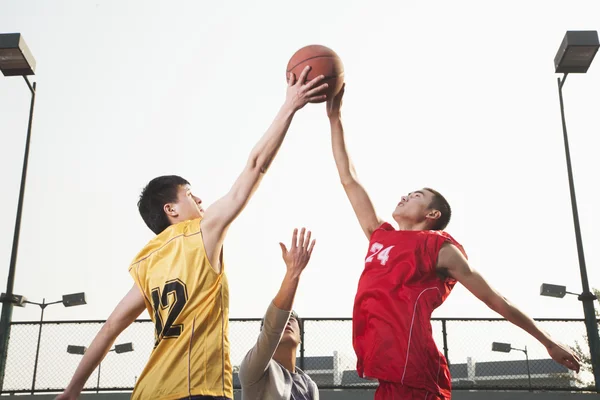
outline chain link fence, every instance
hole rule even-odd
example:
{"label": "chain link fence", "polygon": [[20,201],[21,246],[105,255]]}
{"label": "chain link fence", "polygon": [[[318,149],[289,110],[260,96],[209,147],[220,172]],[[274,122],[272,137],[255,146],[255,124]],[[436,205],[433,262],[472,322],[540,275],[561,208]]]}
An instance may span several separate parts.
{"label": "chain link fence", "polygon": [[[502,319],[432,319],[432,333],[440,351],[449,361],[454,390],[523,390],[578,391],[588,389],[593,383],[593,375],[584,369],[580,374],[575,374],[551,360],[543,346],[525,332]],[[88,346],[105,321],[43,321],[40,335],[40,322],[12,322],[6,373],[2,393],[55,392],[65,388],[73,374],[82,356],[73,346]],[[302,339],[297,360],[298,366],[310,375],[320,388],[373,388],[377,383],[359,378],[355,370],[356,360],[352,346],[352,319],[309,319],[303,319]],[[116,391],[132,389],[148,358],[154,343],[154,328],[150,320],[138,320],[120,335],[115,343],[117,351],[110,351],[98,369],[92,374],[85,387],[85,391]],[[239,388],[237,369],[246,353],[254,344],[260,330],[260,319],[230,319],[231,362],[234,367],[234,387]],[[539,319],[539,324],[558,341],[568,346],[574,346],[577,342],[587,349],[584,319]],[[37,365],[35,359],[39,340],[39,351]]]}

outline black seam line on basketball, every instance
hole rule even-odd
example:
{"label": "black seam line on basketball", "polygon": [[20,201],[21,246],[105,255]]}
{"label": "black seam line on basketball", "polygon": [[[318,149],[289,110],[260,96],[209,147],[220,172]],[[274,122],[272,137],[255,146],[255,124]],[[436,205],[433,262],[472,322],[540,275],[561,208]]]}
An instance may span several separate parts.
{"label": "black seam line on basketball", "polygon": [[323,79],[323,81],[326,80],[337,78],[343,75],[343,73],[340,74],[335,76],[325,76]]}
{"label": "black seam line on basketball", "polygon": [[299,62],[288,70],[287,72],[290,72],[299,65],[305,62],[313,59],[322,58],[335,58],[337,57],[329,56],[325,56],[319,55],[321,56],[314,56],[303,60]]}
{"label": "black seam line on basketball", "polygon": [[331,79],[339,78],[339,77],[344,75],[344,73],[343,72],[338,75],[334,76],[326,76],[319,82],[323,82]]}

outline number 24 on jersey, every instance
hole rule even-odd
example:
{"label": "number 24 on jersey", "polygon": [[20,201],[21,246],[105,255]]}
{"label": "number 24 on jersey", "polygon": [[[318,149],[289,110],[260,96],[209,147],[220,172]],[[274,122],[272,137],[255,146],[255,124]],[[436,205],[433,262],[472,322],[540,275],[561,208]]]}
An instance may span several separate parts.
{"label": "number 24 on jersey", "polygon": [[381,265],[386,265],[389,258],[389,254],[394,245],[390,246],[384,248],[383,244],[375,242],[372,245],[369,251],[370,255],[366,258],[365,263],[373,262],[375,257],[379,261]]}

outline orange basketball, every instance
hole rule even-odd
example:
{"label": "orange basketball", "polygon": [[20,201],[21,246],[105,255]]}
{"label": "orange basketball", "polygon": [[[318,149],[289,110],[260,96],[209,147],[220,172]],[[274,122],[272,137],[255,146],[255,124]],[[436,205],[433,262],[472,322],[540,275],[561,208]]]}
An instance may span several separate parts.
{"label": "orange basketball", "polygon": [[289,73],[294,73],[297,80],[304,69],[308,64],[311,68],[308,74],[306,81],[307,82],[320,75],[324,75],[325,79],[319,84],[327,83],[328,87],[326,93],[328,99],[334,97],[340,90],[344,81],[344,69],[342,61],[336,53],[330,48],[320,45],[309,45],[298,50],[291,58],[288,63],[286,77],[289,78]]}

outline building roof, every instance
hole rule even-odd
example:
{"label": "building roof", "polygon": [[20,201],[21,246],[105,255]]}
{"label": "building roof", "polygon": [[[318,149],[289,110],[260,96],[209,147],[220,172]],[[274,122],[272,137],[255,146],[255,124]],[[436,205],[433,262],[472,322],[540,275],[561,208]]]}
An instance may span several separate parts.
{"label": "building roof", "polygon": [[[475,365],[475,377],[499,377],[504,376],[527,375],[527,364],[526,360],[518,360],[514,361],[477,362]],[[551,359],[538,359],[534,360],[529,360],[529,367],[532,375],[547,374],[552,374],[567,373],[569,370],[565,367]]]}

